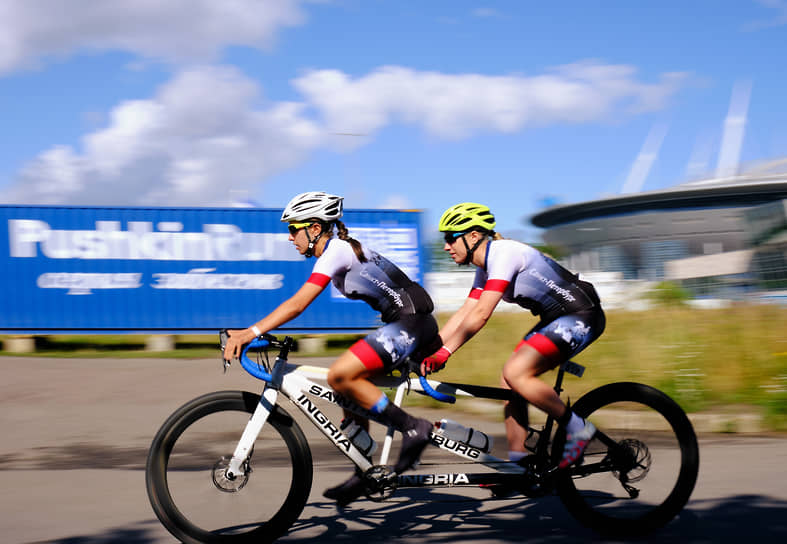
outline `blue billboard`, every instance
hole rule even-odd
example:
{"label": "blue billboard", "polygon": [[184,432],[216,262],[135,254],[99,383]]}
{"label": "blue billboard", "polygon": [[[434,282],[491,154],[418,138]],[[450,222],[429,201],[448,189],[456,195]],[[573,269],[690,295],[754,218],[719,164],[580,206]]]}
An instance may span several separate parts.
{"label": "blue billboard", "polygon": [[[308,279],[315,260],[302,257],[288,240],[286,226],[279,221],[281,210],[242,208],[127,208],[28,206],[0,206],[0,282],[0,332],[53,333],[106,331],[135,332],[212,332],[222,327],[244,328],[258,320],[295,292]],[[425,259],[419,242],[421,212],[414,211],[376,210],[346,210],[343,219],[351,236],[393,261],[413,279],[423,284]],[[379,315],[361,301],[350,301],[329,286],[303,314],[279,330],[294,332],[362,331],[379,326]]]}

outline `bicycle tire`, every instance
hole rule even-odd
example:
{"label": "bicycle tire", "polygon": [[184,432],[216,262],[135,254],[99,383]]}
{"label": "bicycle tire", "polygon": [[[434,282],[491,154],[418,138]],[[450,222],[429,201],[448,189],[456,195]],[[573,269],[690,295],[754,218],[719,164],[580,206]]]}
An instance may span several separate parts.
{"label": "bicycle tire", "polygon": [[[625,415],[632,421],[629,430],[608,430],[602,425],[600,429],[621,444],[642,446],[636,453],[642,456],[647,452],[647,460],[634,465],[632,472],[647,464],[648,469],[634,477],[656,478],[650,482],[660,488],[654,504],[638,503],[642,497],[623,496],[619,505],[611,494],[593,489],[586,491],[578,489],[577,485],[582,483],[581,466],[560,472],[557,483],[557,491],[561,500],[570,513],[584,525],[602,534],[617,537],[636,537],[649,533],[667,524],[681,511],[688,501],[696,483],[699,467],[699,449],[693,426],[683,410],[667,395],[650,386],[631,382],[620,382],[602,386],[589,392],[580,398],[572,408],[580,417],[594,419],[594,415],[602,417],[602,410],[618,403],[625,403],[632,410]],[[652,464],[651,453],[659,452],[660,457],[678,466],[677,475],[670,476],[669,472],[654,477],[649,469],[662,466]],[[594,438],[586,449],[585,462],[595,449],[599,450],[598,455],[609,459],[609,448]],[[565,432],[559,432],[553,447],[553,458],[560,458],[565,440]],[[649,414],[658,422],[664,423],[663,431],[652,431],[652,425],[643,425],[643,414]],[[609,489],[622,488],[619,478]],[[614,475],[609,472],[596,478],[608,478]],[[638,433],[648,437],[634,440]],[[674,485],[669,483],[674,476]]]}
{"label": "bicycle tire", "polygon": [[[211,512],[205,515],[223,515],[211,504],[234,499],[249,488],[239,489],[237,493],[223,492],[215,482],[216,465],[209,465],[216,456],[211,450],[197,462],[190,460],[191,465],[184,464],[181,449],[201,450],[210,446],[202,444],[210,440],[200,440],[189,445],[184,437],[182,447],[177,444],[189,431],[217,418],[222,420],[231,418],[240,425],[220,429],[227,438],[222,447],[229,447],[229,451],[221,450],[222,454],[231,455],[247,421],[259,402],[261,396],[241,391],[224,391],[206,394],[187,403],[174,412],[161,427],[152,442],[146,464],[146,486],[151,505],[158,518],[173,536],[186,543],[241,542],[271,542],[285,533],[300,515],[307,501],[312,485],[313,469],[311,452],[302,430],[287,412],[277,405],[272,411],[263,429],[272,445],[278,445],[277,463],[282,466],[290,463],[292,472],[280,479],[287,494],[279,506],[274,505],[269,518],[225,527],[209,528],[192,519],[195,515],[183,512],[183,504],[176,504],[171,486],[179,478],[187,477],[198,482],[197,491],[188,491],[178,498],[182,503],[196,493]],[[276,498],[269,493],[242,498],[250,505],[250,517],[261,515],[262,505]],[[250,456],[250,462],[261,471],[267,470],[268,457],[260,467],[260,455],[270,453],[259,437]],[[271,482],[254,481],[264,492]],[[248,481],[254,479],[253,469]],[[226,514],[236,513],[225,509]]]}

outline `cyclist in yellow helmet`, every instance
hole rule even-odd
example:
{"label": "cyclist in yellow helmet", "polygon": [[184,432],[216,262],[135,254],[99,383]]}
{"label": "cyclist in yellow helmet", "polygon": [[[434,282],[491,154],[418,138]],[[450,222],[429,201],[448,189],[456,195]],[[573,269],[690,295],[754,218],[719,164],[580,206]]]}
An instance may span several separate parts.
{"label": "cyclist in yellow helmet", "polygon": [[584,349],[602,333],[605,327],[605,317],[595,288],[533,247],[517,241],[504,239],[494,231],[496,224],[495,219],[487,205],[465,202],[448,208],[441,217],[438,227],[446,239],[444,249],[458,265],[476,265],[475,279],[469,295],[462,306],[439,331],[444,346],[422,362],[422,373],[438,371],[450,356],[478,332],[490,317],[500,300],[517,304],[541,319],[521,340],[503,367],[502,384],[514,390],[521,398],[506,404],[505,411],[510,460],[518,461],[526,456],[524,444],[526,438],[527,402],[553,416],[567,431],[566,446],[559,467],[564,468],[578,461],[595,432],[593,424],[578,417],[562,401],[552,387],[538,379],[539,375],[554,368]]}

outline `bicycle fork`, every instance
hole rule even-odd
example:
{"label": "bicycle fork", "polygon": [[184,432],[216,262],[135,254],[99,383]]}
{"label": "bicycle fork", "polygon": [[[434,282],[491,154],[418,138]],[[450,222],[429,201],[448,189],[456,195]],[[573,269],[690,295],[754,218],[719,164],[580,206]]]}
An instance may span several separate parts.
{"label": "bicycle fork", "polygon": [[285,340],[285,344],[276,359],[259,402],[252,416],[246,426],[231,458],[226,471],[226,476],[230,481],[239,476],[246,476],[246,470],[249,466],[247,462],[257,438],[275,407],[286,370],[288,353],[290,348],[290,343]]}
{"label": "bicycle fork", "polygon": [[277,388],[271,387],[266,387],[252,416],[249,420],[235,449],[226,472],[226,477],[230,480],[234,480],[237,476],[246,474],[246,462],[250,454],[254,444],[269,416],[276,404],[279,392]]}

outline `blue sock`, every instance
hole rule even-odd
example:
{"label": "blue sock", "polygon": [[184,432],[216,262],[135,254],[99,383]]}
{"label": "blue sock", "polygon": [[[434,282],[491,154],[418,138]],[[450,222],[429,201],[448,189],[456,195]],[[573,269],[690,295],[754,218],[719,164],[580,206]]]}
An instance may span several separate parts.
{"label": "blue sock", "polygon": [[371,412],[378,415],[382,414],[386,407],[389,403],[389,400],[385,394],[382,394],[380,398],[377,403],[370,408]]}
{"label": "blue sock", "polygon": [[508,450],[508,455],[509,461],[516,462],[527,456],[529,454],[526,452]]}

